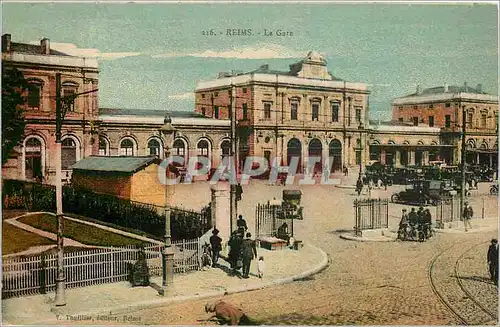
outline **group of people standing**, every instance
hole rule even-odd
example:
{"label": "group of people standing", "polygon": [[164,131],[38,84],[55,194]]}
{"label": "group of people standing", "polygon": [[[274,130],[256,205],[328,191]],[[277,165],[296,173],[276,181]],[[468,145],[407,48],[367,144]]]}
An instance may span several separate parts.
{"label": "group of people standing", "polygon": [[[252,260],[257,258],[257,250],[256,241],[252,239],[252,236],[248,229],[246,222],[240,214],[237,221],[237,229],[232,233],[228,242],[229,247],[228,260],[232,270],[235,274],[242,268],[242,278],[249,278],[249,273]],[[219,231],[214,228],[210,241],[212,260],[212,266],[215,267],[219,258],[222,247],[222,240],[218,235]],[[261,277],[261,270],[263,270],[263,257],[259,257],[259,277]]]}
{"label": "group of people standing", "polygon": [[356,185],[356,192],[360,195],[363,189],[364,185],[367,185],[369,193],[373,189],[382,189],[387,190],[388,183],[388,179],[385,175],[381,175],[369,177],[365,175],[358,177],[358,179]]}
{"label": "group of people standing", "polygon": [[432,216],[429,209],[425,209],[421,206],[417,212],[414,207],[408,214],[406,209],[402,209],[402,217],[399,225],[398,234],[397,238],[403,241],[414,240],[423,242],[432,236],[432,231],[431,227],[432,223]]}

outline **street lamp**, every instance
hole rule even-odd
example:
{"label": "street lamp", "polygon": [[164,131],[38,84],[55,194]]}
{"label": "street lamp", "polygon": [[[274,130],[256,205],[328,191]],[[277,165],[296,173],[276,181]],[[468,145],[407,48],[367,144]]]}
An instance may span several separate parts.
{"label": "street lamp", "polygon": [[362,176],[362,154],[363,146],[362,135],[364,127],[363,123],[361,121],[358,127],[358,129],[360,134],[359,145],[359,178],[363,177]]}
{"label": "street lamp", "polygon": [[[160,293],[165,296],[165,291],[167,286],[173,284],[174,253],[171,244],[171,209],[169,205],[170,196],[169,192],[170,188],[167,180],[165,187],[165,240],[164,249],[162,252],[162,289]],[[164,125],[158,130],[165,135],[165,141],[164,145],[165,151],[165,160],[170,156],[170,143],[172,145],[176,130],[171,123],[171,118],[167,115],[164,120]],[[167,165],[166,170],[167,177],[170,177],[170,171]]]}

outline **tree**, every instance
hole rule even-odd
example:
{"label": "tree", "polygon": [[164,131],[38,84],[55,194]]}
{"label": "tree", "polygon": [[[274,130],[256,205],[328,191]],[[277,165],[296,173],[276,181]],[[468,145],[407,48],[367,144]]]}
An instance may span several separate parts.
{"label": "tree", "polygon": [[28,88],[28,84],[22,73],[18,69],[6,67],[2,64],[2,151],[2,163],[3,165],[12,154],[12,150],[20,141],[24,133],[25,126],[24,115],[24,111],[22,106],[25,102],[25,98],[23,94]]}

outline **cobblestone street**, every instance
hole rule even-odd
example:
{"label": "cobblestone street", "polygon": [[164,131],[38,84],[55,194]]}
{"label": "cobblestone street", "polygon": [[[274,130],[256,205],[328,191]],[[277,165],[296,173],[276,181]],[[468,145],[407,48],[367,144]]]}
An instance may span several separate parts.
{"label": "cobblestone street", "polygon": [[[302,324],[451,324],[463,323],[445,304],[447,300],[453,302],[452,308],[458,308],[459,298],[454,302],[446,297],[455,292],[462,292],[454,296],[467,297],[457,281],[487,308],[496,307],[497,299],[496,288],[489,283],[486,259],[486,253],[490,239],[496,236],[497,232],[449,234],[437,234],[425,243],[408,242],[368,243],[346,241],[339,238],[339,233],[353,228],[353,190],[314,185],[302,187],[305,210],[305,219],[296,223],[295,230],[298,238],[322,248],[329,256],[330,264],[324,271],[306,280],[262,290],[226,296],[223,299],[240,307],[250,316],[260,322],[273,325]],[[202,321],[210,316],[203,311],[206,300],[196,300],[153,309],[138,311],[131,314],[140,318],[142,324],[206,324]],[[255,203],[273,197],[281,198],[281,187],[256,183],[245,187],[240,209],[248,221],[252,231]],[[480,309],[461,313],[475,323],[492,323],[493,319]],[[400,205],[390,205],[390,226],[396,226],[399,221]],[[487,214],[494,217],[497,211],[496,197],[485,199]],[[200,189],[196,200],[178,196],[195,207],[198,200],[201,205],[209,200]],[[375,196],[387,197],[398,188],[393,186],[388,191],[376,190]],[[430,274],[437,289],[439,296],[433,291]],[[460,280],[455,277],[455,268],[459,271]],[[478,205],[477,199],[471,198],[472,205]]]}

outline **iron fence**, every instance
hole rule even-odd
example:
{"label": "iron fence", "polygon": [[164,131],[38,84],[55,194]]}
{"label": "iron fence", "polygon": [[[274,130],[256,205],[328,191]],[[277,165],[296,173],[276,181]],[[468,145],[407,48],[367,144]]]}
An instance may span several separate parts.
{"label": "iron fence", "polygon": [[256,238],[261,237],[272,236],[282,238],[281,236],[293,237],[294,233],[294,218],[293,210],[285,205],[276,205],[268,203],[264,204],[257,204],[256,211],[256,221],[255,219],[256,227]]}
{"label": "iron fence", "polygon": [[363,230],[379,229],[384,228],[388,228],[388,207],[389,199],[355,199],[354,202],[355,220],[355,224],[354,228],[356,235],[360,235]]}
{"label": "iron fence", "polygon": [[[128,280],[131,272],[131,268],[138,258],[139,249],[133,245],[117,248],[100,248],[83,251],[64,253],[64,262],[67,288],[91,286],[97,284],[110,283]],[[55,290],[57,270],[57,254],[41,255],[26,257],[15,257],[3,259],[2,272],[2,297],[4,298],[51,292]],[[184,273],[200,269],[201,251],[198,238],[191,240],[181,240],[172,242],[174,257],[174,273]],[[162,255],[163,245],[155,244],[147,244],[144,248],[150,276],[162,276]]]}

